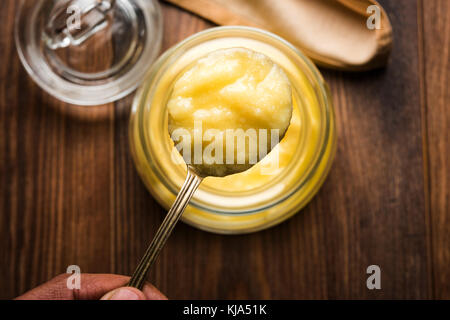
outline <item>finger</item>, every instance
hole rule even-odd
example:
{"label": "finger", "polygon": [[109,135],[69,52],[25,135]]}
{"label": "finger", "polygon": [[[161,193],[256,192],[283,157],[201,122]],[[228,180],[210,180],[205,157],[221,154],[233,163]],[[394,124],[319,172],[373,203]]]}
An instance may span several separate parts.
{"label": "finger", "polygon": [[[20,300],[98,300],[108,292],[120,287],[124,287],[129,282],[129,277],[120,275],[108,274],[81,274],[80,289],[68,289],[67,280],[70,274],[62,274],[16,298]],[[146,284],[143,291],[147,299],[167,299],[164,295],[151,285]]]}
{"label": "finger", "polygon": [[101,299],[102,300],[147,300],[147,298],[145,294],[141,291],[135,288],[131,287],[122,287],[113,290],[105,294]]}
{"label": "finger", "polygon": [[127,282],[128,278],[120,275],[104,274],[81,274],[80,283],[80,289],[69,289],[67,283],[67,279],[72,275],[68,274],[62,274],[18,297],[17,299],[38,300],[68,300],[99,299],[106,293],[116,288],[124,286]]}
{"label": "finger", "polygon": [[142,290],[148,300],[168,300],[168,298],[156,288],[151,284],[147,282]]}

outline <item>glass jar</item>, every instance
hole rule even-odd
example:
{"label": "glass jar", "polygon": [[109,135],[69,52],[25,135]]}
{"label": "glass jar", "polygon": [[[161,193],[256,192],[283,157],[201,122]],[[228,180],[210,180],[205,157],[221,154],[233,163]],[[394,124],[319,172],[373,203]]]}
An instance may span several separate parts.
{"label": "glass jar", "polygon": [[162,38],[162,14],[157,0],[43,0],[37,1],[21,0],[15,21],[15,41],[20,59],[26,70],[35,82],[43,89],[58,99],[72,104],[91,106],[112,102],[121,99],[136,89],[146,77],[150,67],[159,54]]}
{"label": "glass jar", "polygon": [[279,158],[277,166],[263,173],[260,163],[245,172],[223,178],[206,177],[193,197],[182,218],[184,222],[201,229],[216,233],[235,234],[252,232],[267,228],[283,221],[295,214],[308,203],[321,186],[330,168],[335,151],[336,139],[334,115],[330,93],[321,75],[311,61],[292,45],[278,36],[262,30],[246,27],[217,27],[200,32],[188,38],[172,48],[159,58],[153,66],[147,79],[138,91],[134,99],[130,124],[130,143],[136,167],[146,186],[157,201],[166,209],[170,208],[186,177],[186,165],[177,163],[172,160],[173,143],[168,134],[168,115],[166,106],[174,82],[188,66],[201,57],[218,49],[238,47],[246,48],[263,53],[284,69],[292,84],[294,112],[289,129],[280,143],[267,157],[277,151]]}

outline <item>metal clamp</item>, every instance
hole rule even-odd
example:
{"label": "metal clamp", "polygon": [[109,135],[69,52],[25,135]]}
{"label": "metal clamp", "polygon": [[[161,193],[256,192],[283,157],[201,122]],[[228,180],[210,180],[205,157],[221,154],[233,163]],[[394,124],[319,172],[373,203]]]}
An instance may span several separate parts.
{"label": "metal clamp", "polygon": [[116,0],[66,0],[64,1],[59,1],[50,14],[50,19],[44,30],[43,39],[48,47],[53,50],[70,46],[78,46],[84,42],[97,32],[107,27],[111,19],[110,14],[115,4]]}

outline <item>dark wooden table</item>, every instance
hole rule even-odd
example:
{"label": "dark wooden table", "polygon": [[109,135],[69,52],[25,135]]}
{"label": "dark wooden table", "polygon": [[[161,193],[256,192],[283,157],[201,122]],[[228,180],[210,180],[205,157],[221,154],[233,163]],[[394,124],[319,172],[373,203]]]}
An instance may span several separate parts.
{"label": "dark wooden table", "polygon": [[[338,146],[336,159],[325,185],[307,207],[294,217],[278,226],[255,234],[236,236],[224,236],[207,233],[182,224],[178,225],[148,279],[169,297],[189,299],[218,298],[280,299],[375,298],[450,298],[450,121],[449,92],[450,0],[386,0],[381,2],[390,16],[394,29],[395,44],[389,66],[383,70],[354,74],[322,70],[333,92],[337,120]],[[18,0],[6,0],[1,2],[0,19],[0,271],[0,298],[11,298],[65,271],[68,265],[78,264],[82,272],[130,274],[141,256],[163,218],[165,212],[149,194],[135,171],[130,155],[127,135],[130,97],[114,104],[93,108],[77,108],[57,101],[36,86],[20,64],[13,41],[13,23]],[[197,31],[213,26],[208,21],[164,3],[164,50]],[[366,268],[373,263],[381,267],[381,290],[368,290]]]}

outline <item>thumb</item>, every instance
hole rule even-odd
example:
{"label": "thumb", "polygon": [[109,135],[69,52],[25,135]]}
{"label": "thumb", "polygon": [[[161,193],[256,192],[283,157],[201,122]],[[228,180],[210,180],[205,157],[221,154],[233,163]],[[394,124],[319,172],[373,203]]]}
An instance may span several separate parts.
{"label": "thumb", "polygon": [[102,300],[146,300],[146,298],[143,292],[135,288],[131,287],[122,287],[111,291],[105,294],[101,299]]}

